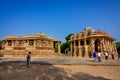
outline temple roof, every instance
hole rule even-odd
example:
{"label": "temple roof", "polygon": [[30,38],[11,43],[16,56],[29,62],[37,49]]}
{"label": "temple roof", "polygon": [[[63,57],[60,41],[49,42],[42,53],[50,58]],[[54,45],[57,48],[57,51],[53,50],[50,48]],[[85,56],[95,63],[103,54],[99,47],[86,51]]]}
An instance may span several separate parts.
{"label": "temple roof", "polygon": [[36,34],[34,34],[23,36],[8,36],[4,37],[4,40],[13,40],[16,39],[14,40],[19,39],[42,39],[53,40],[53,38],[44,34],[45,33],[40,32]]}
{"label": "temple roof", "polygon": [[83,31],[75,34],[71,36],[71,39],[79,38],[83,38],[87,37],[85,38],[90,37],[104,37],[109,38],[113,40],[115,40],[115,38],[114,38],[108,33],[102,30],[98,30],[96,31],[91,27],[86,27]]}

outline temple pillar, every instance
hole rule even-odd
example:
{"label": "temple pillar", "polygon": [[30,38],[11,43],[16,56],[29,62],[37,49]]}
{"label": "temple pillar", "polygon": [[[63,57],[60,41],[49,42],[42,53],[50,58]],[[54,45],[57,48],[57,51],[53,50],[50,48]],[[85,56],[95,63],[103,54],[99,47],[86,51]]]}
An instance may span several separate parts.
{"label": "temple pillar", "polygon": [[74,56],[76,53],[76,42],[74,40]]}
{"label": "temple pillar", "polygon": [[106,39],[104,37],[104,46],[105,52],[107,49]]}
{"label": "temple pillar", "polygon": [[14,41],[12,39],[11,43],[12,42],[11,44],[13,48],[14,45],[13,44]]}
{"label": "temple pillar", "polygon": [[86,50],[86,39],[84,39],[84,55],[85,57],[87,53]]}
{"label": "temple pillar", "polygon": [[100,39],[100,51],[102,52],[103,51],[102,47],[102,43],[103,43],[102,39]]}
{"label": "temple pillar", "polygon": [[32,40],[35,41],[33,43],[35,48],[36,46],[36,40]]}
{"label": "temple pillar", "polygon": [[58,53],[61,53],[60,44],[60,40],[58,43]]}
{"label": "temple pillar", "polygon": [[80,45],[80,40],[78,40],[78,45],[79,55],[82,56],[81,53],[81,45],[80,47],[81,43]]}
{"label": "temple pillar", "polygon": [[95,51],[94,48],[94,42],[92,37],[90,40],[90,45],[92,53]]}
{"label": "temple pillar", "polygon": [[73,51],[73,45],[71,41],[70,43],[70,52],[72,55]]}

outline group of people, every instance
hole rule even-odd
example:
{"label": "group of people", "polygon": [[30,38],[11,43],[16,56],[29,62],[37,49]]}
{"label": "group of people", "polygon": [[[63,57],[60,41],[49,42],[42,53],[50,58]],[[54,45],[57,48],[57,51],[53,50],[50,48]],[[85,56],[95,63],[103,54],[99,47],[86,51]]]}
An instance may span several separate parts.
{"label": "group of people", "polygon": [[[111,56],[114,61],[114,51],[111,52],[105,51],[105,53],[103,53],[105,57],[105,60],[108,60],[108,58],[111,54]],[[94,60],[95,61],[98,56],[98,61],[101,62],[101,54],[99,50],[98,52],[94,52],[93,54]],[[120,50],[118,53],[118,61],[120,58]]]}
{"label": "group of people", "polygon": [[94,60],[95,62],[97,57],[98,57],[98,61],[101,62],[101,54],[98,50],[98,52],[94,52],[93,54]]}
{"label": "group of people", "polygon": [[[93,54],[94,60],[95,62],[98,57],[98,61],[101,62],[101,54],[99,50],[98,52],[94,52]],[[105,51],[104,56],[105,54],[105,58],[107,61],[110,54],[111,56],[114,61],[114,52],[112,51],[111,53],[107,51]],[[31,56],[31,52],[28,52],[27,57],[26,55],[27,63],[27,67],[30,67]],[[120,58],[120,50],[118,53],[118,61]]]}

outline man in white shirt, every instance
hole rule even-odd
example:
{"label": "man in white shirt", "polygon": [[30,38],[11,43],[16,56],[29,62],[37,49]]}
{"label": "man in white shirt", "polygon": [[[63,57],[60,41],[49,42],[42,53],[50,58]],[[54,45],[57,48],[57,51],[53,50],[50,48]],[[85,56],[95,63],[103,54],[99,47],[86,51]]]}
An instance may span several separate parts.
{"label": "man in white shirt", "polygon": [[105,55],[105,59],[108,60],[108,52],[106,50]]}
{"label": "man in white shirt", "polygon": [[101,54],[99,50],[98,53],[98,61],[101,62]]}

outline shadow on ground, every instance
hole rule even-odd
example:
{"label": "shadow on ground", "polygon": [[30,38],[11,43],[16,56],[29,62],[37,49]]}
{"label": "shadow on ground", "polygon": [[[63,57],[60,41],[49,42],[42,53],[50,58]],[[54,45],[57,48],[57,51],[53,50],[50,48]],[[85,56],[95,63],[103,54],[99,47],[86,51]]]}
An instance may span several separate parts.
{"label": "shadow on ground", "polygon": [[[88,74],[82,73],[68,73],[62,68],[54,67],[55,66],[46,62],[36,63],[32,63],[30,68],[26,67],[26,66],[25,62],[8,62],[10,63],[6,62],[7,63],[3,62],[5,63],[0,63],[0,80],[109,80],[111,79],[107,79],[102,77],[95,77]],[[48,63],[46,64],[43,63]]]}

